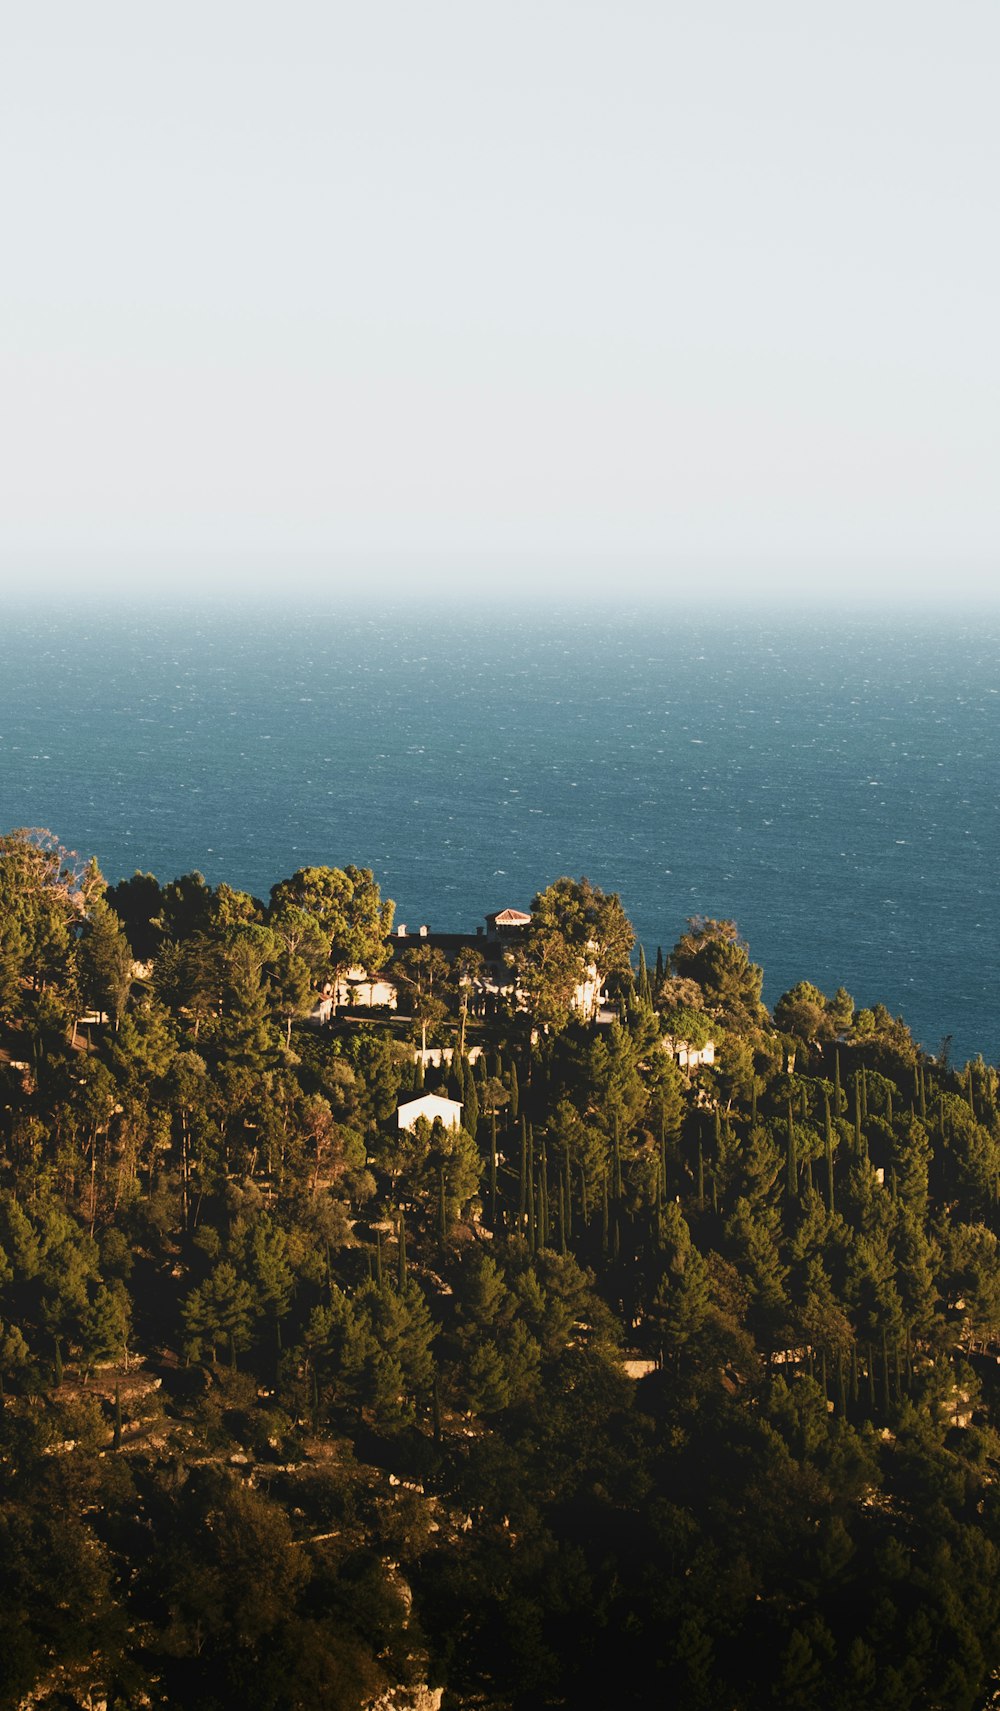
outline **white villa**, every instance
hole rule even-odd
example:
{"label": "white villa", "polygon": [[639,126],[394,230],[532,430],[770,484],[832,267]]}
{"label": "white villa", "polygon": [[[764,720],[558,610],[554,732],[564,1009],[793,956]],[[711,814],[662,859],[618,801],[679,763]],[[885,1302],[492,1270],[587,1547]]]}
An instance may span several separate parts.
{"label": "white villa", "polygon": [[425,1093],[399,1105],[396,1112],[397,1128],[401,1131],[412,1131],[419,1119],[423,1118],[432,1123],[439,1118],[446,1129],[458,1130],[461,1126],[463,1106],[460,1102],[435,1093]]}
{"label": "white villa", "polygon": [[686,1040],[666,1035],[661,1040],[662,1048],[670,1054],[681,1068],[689,1072],[702,1066],[713,1066],[715,1061],[715,1042],[709,1039],[702,1047],[696,1047]]}
{"label": "white villa", "polygon": [[[396,1011],[399,1003],[399,986],[393,976],[392,963],[415,942],[432,944],[452,960],[463,948],[476,948],[483,960],[482,973],[468,983],[489,1005],[502,1000],[524,1009],[525,997],[518,987],[509,957],[520,935],[531,925],[531,914],[510,906],[487,916],[475,933],[435,932],[425,923],[413,932],[402,922],[393,930],[389,956],[385,969],[374,971],[352,965],[338,977],[335,988],[329,981],[319,995],[309,1018],[313,1025],[320,1026],[332,1020],[334,1013],[354,1009]],[[612,1020],[612,1012],[606,1011],[602,977],[595,963],[589,963],[572,996],[572,1007],[582,1019]]]}

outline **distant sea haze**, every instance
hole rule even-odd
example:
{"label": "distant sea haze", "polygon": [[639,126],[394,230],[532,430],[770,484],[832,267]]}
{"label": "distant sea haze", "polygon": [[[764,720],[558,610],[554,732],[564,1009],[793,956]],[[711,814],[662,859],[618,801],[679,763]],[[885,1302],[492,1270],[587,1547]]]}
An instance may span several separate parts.
{"label": "distant sea haze", "polygon": [[567,615],[513,608],[494,611],[176,612],[8,613],[0,641],[0,826],[45,825],[83,855],[95,854],[110,882],[141,868],[166,879],[193,868],[266,898],[273,882],[307,863],[369,865],[409,926],[468,927],[507,903],[526,908],[536,891],[563,872],[618,891],[650,959],[673,944],[692,914],[736,919],[764,971],[768,1002],[803,977],[903,1015],[929,1051],[951,1034],[955,1056],[998,1058],[1000,1026],[997,757],[1000,715],[997,620],[677,613],[666,609]]}

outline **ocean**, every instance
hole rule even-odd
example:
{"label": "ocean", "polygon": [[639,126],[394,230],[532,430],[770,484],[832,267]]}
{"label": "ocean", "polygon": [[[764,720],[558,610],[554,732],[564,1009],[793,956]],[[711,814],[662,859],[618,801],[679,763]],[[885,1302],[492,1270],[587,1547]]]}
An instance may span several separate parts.
{"label": "ocean", "polygon": [[536,891],[564,872],[618,891],[651,961],[697,914],[736,919],[764,973],[768,1002],[803,977],[902,1015],[931,1052],[950,1034],[954,1057],[1000,1056],[998,738],[1000,734],[1000,619],[993,615],[787,613],[685,609],[533,610],[521,600],[493,608],[379,606],[373,589],[371,608],[342,612],[284,609],[6,611],[0,634],[0,827],[47,826],[81,855],[95,854],[109,882],[142,868],[166,879],[193,868],[266,898],[271,885],[305,863],[369,865],[409,927],[467,928],[503,905],[527,907]]}

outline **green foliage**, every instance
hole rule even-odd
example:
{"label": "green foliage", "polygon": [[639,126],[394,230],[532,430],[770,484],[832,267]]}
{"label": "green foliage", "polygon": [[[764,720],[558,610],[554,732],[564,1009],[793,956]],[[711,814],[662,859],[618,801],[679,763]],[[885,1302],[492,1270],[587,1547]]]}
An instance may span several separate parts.
{"label": "green foliage", "polygon": [[[900,1020],[801,982],[779,1000],[772,1027],[760,1002],[760,975],[732,923],[692,922],[666,965],[629,974],[630,930],[617,899],[568,878],[540,893],[518,952],[527,1013],[485,1018],[470,1000],[478,966],[421,944],[404,964],[411,1015],[308,1029],[314,987],[347,961],[380,961],[391,915],[367,869],[305,869],[273,889],[270,906],[194,873],[164,886],[141,873],[112,889],[43,833],[0,838],[0,1016],[11,1065],[0,1080],[0,1704],[51,1703],[82,1680],[109,1703],[361,1707],[427,1680],[490,1710],[646,1703],[659,1687],[684,1706],[835,1710],[983,1704],[1000,1664],[1000,1253],[1000,1125],[996,1071],[922,1059]],[[464,1102],[466,1128],[398,1130],[395,1107],[413,1086],[413,1042],[450,1015],[451,1072],[427,1072]],[[599,1027],[572,1002],[590,962],[617,980],[622,1021]],[[716,1044],[715,1065],[682,1074],[661,1042],[664,1033]],[[488,1054],[474,1074],[464,1053],[473,1030]]]}

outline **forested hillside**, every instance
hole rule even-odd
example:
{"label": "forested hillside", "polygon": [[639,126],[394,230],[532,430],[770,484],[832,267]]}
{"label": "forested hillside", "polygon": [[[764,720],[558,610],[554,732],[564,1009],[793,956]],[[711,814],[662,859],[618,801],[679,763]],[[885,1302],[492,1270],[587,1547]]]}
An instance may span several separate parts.
{"label": "forested hillside", "polygon": [[[901,1020],[803,982],[765,1011],[761,973],[731,922],[664,922],[665,952],[642,954],[615,897],[568,879],[540,894],[515,953],[522,1000],[483,1005],[470,961],[401,963],[401,1013],[336,1012],[321,1028],[308,1022],[319,989],[352,963],[381,966],[393,918],[368,869],[305,869],[277,883],[266,903],[193,874],[163,883],[145,874],[112,888],[45,834],[12,831],[0,844],[0,1705],[206,1708],[635,1707],[900,1711],[984,1706],[1000,1663],[1000,1120],[995,1069],[921,1053]],[[462,1101],[463,1127],[398,1129],[396,1106],[430,1088]],[[596,1025],[571,1006],[588,959],[597,959],[619,1020]],[[681,1070],[675,1047],[712,1040],[715,1063]],[[454,1052],[437,1071],[415,1060],[424,1037]]]}

